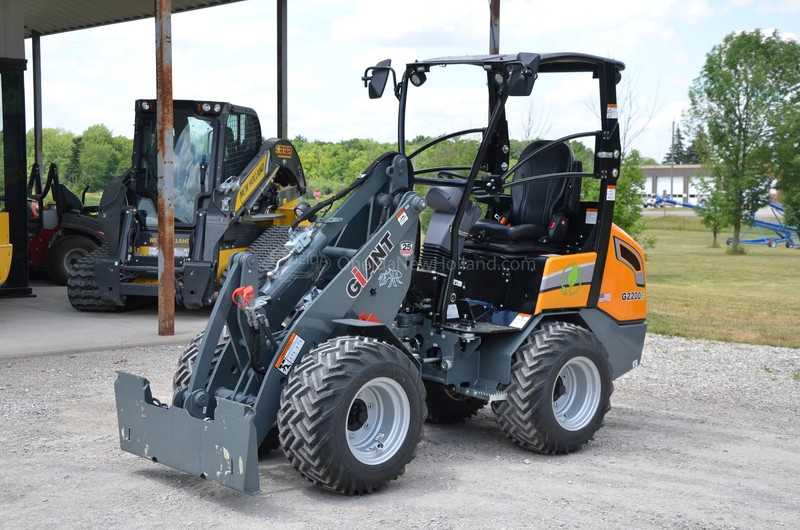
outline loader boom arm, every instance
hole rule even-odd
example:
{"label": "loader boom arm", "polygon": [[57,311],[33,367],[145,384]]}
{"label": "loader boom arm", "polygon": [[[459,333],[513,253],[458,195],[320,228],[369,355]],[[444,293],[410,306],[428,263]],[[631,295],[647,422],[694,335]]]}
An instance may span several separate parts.
{"label": "loader boom arm", "polygon": [[[322,219],[311,227],[296,231],[286,246],[286,255],[252,303],[236,303],[233,295],[237,288],[258,285],[258,263],[254,255],[245,252],[234,255],[230,272],[212,311],[187,388],[176,391],[170,408],[163,407],[151,394],[148,380],[121,372],[115,385],[121,448],[127,451],[252,494],[258,492],[257,448],[276,421],[282,387],[291,368],[314,346],[343,331],[362,324],[361,333],[385,335],[409,287],[414,260],[406,250],[417,241],[420,212],[425,208],[425,200],[409,189],[409,167],[405,156],[387,153],[358,178],[363,180],[330,216]],[[214,353],[226,327],[230,335],[220,355]]]}

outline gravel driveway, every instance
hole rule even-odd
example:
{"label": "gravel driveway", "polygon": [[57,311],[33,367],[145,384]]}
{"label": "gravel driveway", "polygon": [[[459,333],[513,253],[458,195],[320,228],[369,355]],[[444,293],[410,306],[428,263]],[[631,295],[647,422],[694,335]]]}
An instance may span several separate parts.
{"label": "gravel driveway", "polygon": [[414,461],[403,476],[381,492],[366,497],[344,497],[319,490],[302,479],[279,453],[270,455],[260,463],[261,495],[252,497],[122,452],[118,445],[113,390],[116,369],[148,376],[156,396],[167,399],[179,346],[94,352],[6,361],[0,368],[0,487],[0,520],[4,528],[87,527],[163,528],[192,527],[368,528],[383,527],[424,528],[624,528],[799,528],[800,519],[800,350],[688,340],[650,335],[640,367],[616,381],[611,410],[596,438],[577,454],[550,458],[521,450],[503,437],[488,406],[467,423],[451,426],[428,425]]}

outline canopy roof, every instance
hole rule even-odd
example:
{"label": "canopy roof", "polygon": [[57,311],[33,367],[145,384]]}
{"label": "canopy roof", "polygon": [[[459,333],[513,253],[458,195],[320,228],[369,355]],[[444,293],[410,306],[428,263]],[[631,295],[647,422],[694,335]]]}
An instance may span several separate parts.
{"label": "canopy roof", "polygon": [[[35,32],[46,35],[142,19],[154,16],[155,1],[150,0],[25,0],[21,2],[24,13],[24,34],[27,39]],[[175,13],[234,2],[240,0],[172,0],[172,12]]]}
{"label": "canopy roof", "polygon": [[[594,71],[599,65],[612,62],[618,71],[624,70],[625,66],[622,62],[609,58],[585,54],[569,52],[565,53],[540,53],[539,71],[543,72],[552,71],[569,72]],[[467,64],[483,66],[487,66],[523,60],[528,60],[536,54],[530,53],[521,53],[517,54],[484,55],[476,56],[444,57],[410,63],[409,66],[420,65],[430,66],[452,64]]]}

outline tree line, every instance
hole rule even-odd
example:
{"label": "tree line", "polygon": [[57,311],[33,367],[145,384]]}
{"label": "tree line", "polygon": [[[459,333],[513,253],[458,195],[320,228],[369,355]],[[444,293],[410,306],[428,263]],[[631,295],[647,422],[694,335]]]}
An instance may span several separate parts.
{"label": "tree line", "polygon": [[[62,128],[42,128],[42,144],[43,163],[42,174],[44,178],[51,163],[58,165],[60,181],[79,194],[88,187],[89,191],[100,191],[114,177],[125,171],[131,165],[132,140],[124,136],[114,136],[111,130],[103,124],[89,126],[82,134],[77,135]],[[26,141],[28,166],[27,171],[28,176],[35,159],[35,145],[33,128],[27,132]],[[3,145],[0,140],[0,161],[2,159]],[[4,184],[0,178],[0,187]]]}

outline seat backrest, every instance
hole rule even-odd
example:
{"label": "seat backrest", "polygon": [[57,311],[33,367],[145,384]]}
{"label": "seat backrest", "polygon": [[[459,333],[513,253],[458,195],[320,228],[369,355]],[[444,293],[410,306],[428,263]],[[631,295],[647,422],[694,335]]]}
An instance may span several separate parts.
{"label": "seat backrest", "polygon": [[64,212],[73,211],[81,212],[83,205],[79,198],[63,184],[59,184],[59,196],[56,200],[60,209]]}
{"label": "seat backrest", "polygon": [[[446,253],[448,257],[452,255],[451,248],[452,227],[458,206],[463,196],[462,190],[453,187],[439,186],[432,186],[426,195],[426,202],[433,211],[425,236],[425,246],[429,248],[434,247],[440,249]],[[460,225],[460,231],[467,234],[481,216],[483,212],[472,201],[468,201]],[[459,246],[463,245],[463,237],[459,237]]]}
{"label": "seat backrest", "polygon": [[[528,182],[511,188],[512,204],[511,220],[514,225],[529,224],[547,226],[555,213],[566,208],[566,202],[578,197],[574,194],[577,178],[555,178]],[[562,142],[546,148],[521,165],[514,174],[513,182],[528,177],[555,173],[563,173],[573,171],[573,153],[568,144]],[[528,145],[519,156],[521,160],[550,142],[546,140],[539,140]]]}

